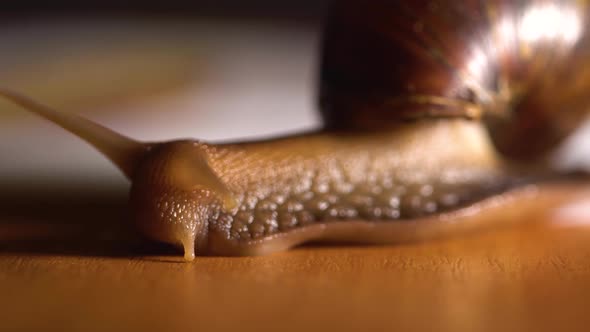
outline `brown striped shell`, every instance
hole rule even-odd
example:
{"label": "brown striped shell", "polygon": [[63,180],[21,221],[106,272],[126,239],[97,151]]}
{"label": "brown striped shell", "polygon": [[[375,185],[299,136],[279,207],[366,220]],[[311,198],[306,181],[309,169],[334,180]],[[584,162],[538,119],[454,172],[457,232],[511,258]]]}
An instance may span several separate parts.
{"label": "brown striped shell", "polygon": [[553,1],[535,0],[399,1],[382,0],[362,1],[343,0],[337,3],[331,12],[325,28],[320,78],[320,101],[322,114],[327,128],[339,130],[372,130],[386,128],[401,120],[429,117],[450,117],[485,118],[498,150],[510,157],[519,158],[537,157],[556,145],[574,129],[590,108],[590,6],[588,1],[572,0]]}

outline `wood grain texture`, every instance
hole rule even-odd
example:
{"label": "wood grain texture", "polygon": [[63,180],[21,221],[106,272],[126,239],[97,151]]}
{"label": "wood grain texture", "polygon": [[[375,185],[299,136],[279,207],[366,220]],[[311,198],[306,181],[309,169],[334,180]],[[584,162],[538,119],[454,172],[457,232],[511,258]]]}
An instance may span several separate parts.
{"label": "wood grain texture", "polygon": [[273,330],[334,330],[338,331],[381,330],[498,331],[585,330],[590,322],[587,312],[590,301],[590,230],[588,226],[552,227],[545,224],[500,230],[475,236],[414,245],[375,247],[307,247],[276,255],[250,258],[224,258],[200,257],[192,264],[183,263],[180,257],[165,256],[107,257],[71,254],[12,253],[4,249],[0,255],[0,329],[6,331],[27,330],[94,331],[115,330],[138,331],[203,331],[228,329],[244,331]]}

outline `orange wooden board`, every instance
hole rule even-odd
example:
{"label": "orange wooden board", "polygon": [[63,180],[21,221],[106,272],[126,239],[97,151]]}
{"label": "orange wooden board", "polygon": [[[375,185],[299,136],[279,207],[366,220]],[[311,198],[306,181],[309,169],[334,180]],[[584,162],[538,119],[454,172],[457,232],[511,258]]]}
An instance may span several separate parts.
{"label": "orange wooden board", "polygon": [[290,252],[263,257],[237,258],[198,257],[194,263],[184,263],[180,256],[126,256],[85,254],[80,252],[50,253],[4,249],[0,255],[0,329],[10,331],[20,330],[139,331],[207,331],[223,328],[242,331],[279,330],[358,331],[366,328],[388,330],[488,331],[561,330],[568,328],[585,331],[590,323],[590,228],[583,226],[559,228],[538,225],[493,231],[469,237],[413,245],[374,247],[303,247]]}

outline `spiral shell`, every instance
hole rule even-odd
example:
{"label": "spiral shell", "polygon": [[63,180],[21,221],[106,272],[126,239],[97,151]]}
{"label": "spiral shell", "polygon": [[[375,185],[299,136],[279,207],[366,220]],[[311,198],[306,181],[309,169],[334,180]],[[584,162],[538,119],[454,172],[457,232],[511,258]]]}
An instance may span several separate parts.
{"label": "spiral shell", "polygon": [[485,120],[497,148],[507,156],[517,158],[537,157],[553,147],[575,129],[590,108],[590,7],[588,1],[549,1],[545,0],[515,1],[396,1],[378,0],[364,2],[344,0],[336,3],[325,27],[320,78],[320,104],[326,127],[338,130],[377,130],[386,128],[397,122],[428,117],[462,117]]}

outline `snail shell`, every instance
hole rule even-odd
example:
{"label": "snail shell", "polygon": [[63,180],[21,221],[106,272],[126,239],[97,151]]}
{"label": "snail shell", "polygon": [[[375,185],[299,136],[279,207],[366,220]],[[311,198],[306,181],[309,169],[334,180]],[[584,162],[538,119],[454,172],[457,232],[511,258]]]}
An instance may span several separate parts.
{"label": "snail shell", "polygon": [[[364,243],[390,243],[428,239],[493,224],[529,218],[555,207],[580,193],[546,185],[534,190],[521,186],[557,175],[544,167],[508,163],[496,150],[486,131],[488,127],[498,150],[515,159],[538,157],[572,131],[589,107],[590,68],[586,64],[588,57],[588,1],[387,1],[375,0],[370,2],[342,1],[335,5],[326,26],[321,69],[320,102],[325,128],[318,132],[261,141],[215,144],[199,141],[183,141],[140,143],[89,121],[55,111],[11,91],[0,90],[0,94],[83,138],[109,158],[132,182],[131,205],[138,228],[150,238],[183,247],[188,261],[198,254],[249,255],[278,252],[307,241],[340,241]],[[538,22],[551,22],[552,30]]]}
{"label": "snail shell", "polygon": [[398,123],[400,119],[414,119],[424,117],[463,117],[475,119],[483,117],[498,149],[506,155],[518,159],[538,157],[554,147],[578,125],[590,108],[590,24],[590,6],[588,1],[549,1],[545,0],[515,1],[399,1],[376,0],[363,2],[339,1],[331,13],[324,36],[320,92],[322,115],[328,127],[334,129],[374,130]]}

